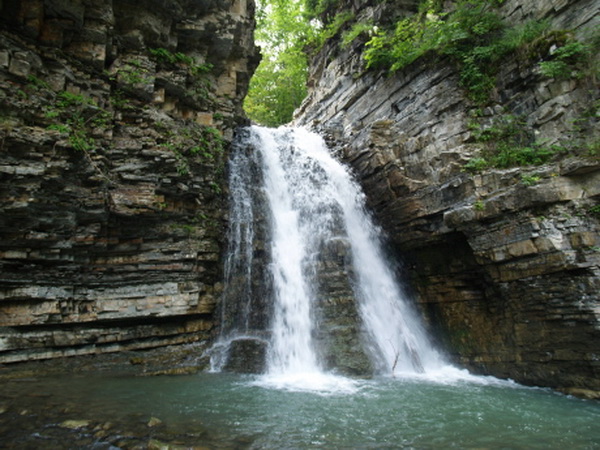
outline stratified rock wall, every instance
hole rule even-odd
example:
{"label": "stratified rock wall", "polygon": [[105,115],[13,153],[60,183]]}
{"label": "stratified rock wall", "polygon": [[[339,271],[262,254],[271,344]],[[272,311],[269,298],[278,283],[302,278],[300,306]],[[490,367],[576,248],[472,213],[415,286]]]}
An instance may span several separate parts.
{"label": "stratified rock wall", "polygon": [[[598,91],[597,81],[591,76],[561,80],[541,76],[534,61],[524,61],[516,55],[503,61],[492,102],[481,110],[469,101],[459,83],[459,74],[453,62],[430,54],[392,75],[366,70],[360,55],[365,41],[360,39],[344,50],[334,41],[327,43],[312,62],[309,96],[297,113],[296,123],[320,130],[354,169],[367,194],[372,211],[389,234],[393,246],[405,263],[406,272],[429,325],[456,361],[477,372],[512,378],[521,382],[568,389],[600,391],[600,238],[599,233],[600,163],[594,153],[568,154],[561,160],[538,166],[486,170],[473,174],[465,170],[465,164],[482,150],[473,135],[472,117],[490,125],[508,115],[522,118],[526,129],[549,146],[561,143],[580,132],[588,143],[598,143],[597,113]],[[505,2],[500,11],[511,25],[533,18],[549,20],[555,29],[570,29],[580,38],[600,26],[600,5],[594,0],[520,2],[512,0]],[[357,13],[357,21],[371,19],[378,23],[416,7],[416,2],[353,2],[346,6]],[[583,132],[576,125],[587,124]]]}
{"label": "stratified rock wall", "polygon": [[244,121],[241,103],[259,56],[253,42],[254,0],[86,1],[16,0],[0,4],[0,362],[151,347],[207,339],[214,325],[213,314],[220,287],[226,189],[224,182],[226,154],[235,127]]}

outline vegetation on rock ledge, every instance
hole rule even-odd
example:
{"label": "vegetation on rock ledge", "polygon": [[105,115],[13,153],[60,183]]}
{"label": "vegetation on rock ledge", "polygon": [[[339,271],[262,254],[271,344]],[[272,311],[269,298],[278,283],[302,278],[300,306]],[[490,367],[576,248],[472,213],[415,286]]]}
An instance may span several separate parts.
{"label": "vegetation on rock ledge", "polygon": [[539,61],[539,71],[547,77],[565,78],[580,74],[579,66],[591,58],[591,46],[577,40],[567,31],[550,31],[548,23],[541,21],[531,21],[516,27],[508,26],[494,9],[505,0],[460,0],[450,11],[444,11],[436,0],[425,0],[420,6],[418,13],[398,21],[393,30],[376,29],[373,37],[367,42],[364,57],[368,68],[388,69],[392,72],[400,70],[427,54],[435,54],[452,59],[459,67],[461,84],[475,103],[486,104],[496,85],[496,76],[500,63],[506,56],[517,53],[522,58],[535,62]]}

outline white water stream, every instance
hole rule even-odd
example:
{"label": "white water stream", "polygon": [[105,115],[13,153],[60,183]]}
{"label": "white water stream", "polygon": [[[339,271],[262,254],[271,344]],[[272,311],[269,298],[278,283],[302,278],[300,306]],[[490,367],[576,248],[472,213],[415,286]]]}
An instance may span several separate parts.
{"label": "white water stream", "polygon": [[[272,129],[252,127],[244,143],[245,155],[233,155],[230,178],[233,199],[231,239],[240,240],[231,248],[228,262],[231,267],[241,261],[249,265],[249,242],[242,242],[255,236],[251,229],[254,218],[248,188],[238,184],[249,182],[247,172],[253,163],[261,168],[270,226],[268,245],[273,296],[273,315],[270,328],[271,334],[268,356],[268,372],[271,379],[284,379],[303,384],[324,376],[313,338],[315,323],[313,308],[320,297],[314,286],[320,251],[326,244],[336,240],[343,241],[351,253],[354,294],[371,358],[378,373],[392,375],[424,374],[437,372],[447,366],[429,342],[418,317],[396,279],[393,267],[384,257],[379,230],[373,223],[365,209],[364,195],[346,167],[331,155],[323,140],[318,135],[299,128]],[[240,324],[238,334],[248,333],[247,325]],[[253,276],[248,267],[245,277]]]}

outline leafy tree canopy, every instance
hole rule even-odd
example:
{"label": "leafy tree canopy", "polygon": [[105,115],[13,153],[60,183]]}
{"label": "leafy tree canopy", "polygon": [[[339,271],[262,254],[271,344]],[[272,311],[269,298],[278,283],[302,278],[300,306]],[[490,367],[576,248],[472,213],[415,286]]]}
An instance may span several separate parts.
{"label": "leafy tree canopy", "polygon": [[308,71],[307,57],[303,49],[315,33],[315,23],[310,21],[310,16],[307,12],[305,0],[257,0],[257,28],[255,34],[255,39],[262,49],[263,58],[251,81],[249,91],[244,104],[245,111],[250,119],[260,124],[268,126],[278,126],[290,122],[294,111],[306,96],[306,83]]}

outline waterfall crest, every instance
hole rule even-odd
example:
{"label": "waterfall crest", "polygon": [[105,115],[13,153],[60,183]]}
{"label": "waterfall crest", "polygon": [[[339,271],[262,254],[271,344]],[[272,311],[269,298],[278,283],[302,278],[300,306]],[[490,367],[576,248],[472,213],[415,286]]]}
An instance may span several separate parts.
{"label": "waterfall crest", "polygon": [[230,158],[230,181],[231,197],[229,241],[222,309],[221,341],[225,347],[238,339],[257,339],[264,344],[264,371],[273,374],[293,374],[331,371],[346,374],[366,375],[373,372],[382,374],[417,373],[436,369],[444,363],[429,342],[416,313],[406,298],[389,262],[385,259],[379,231],[366,211],[364,195],[346,167],[333,157],[320,136],[300,128],[269,129],[260,127],[252,127],[243,131]]}

